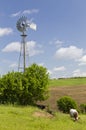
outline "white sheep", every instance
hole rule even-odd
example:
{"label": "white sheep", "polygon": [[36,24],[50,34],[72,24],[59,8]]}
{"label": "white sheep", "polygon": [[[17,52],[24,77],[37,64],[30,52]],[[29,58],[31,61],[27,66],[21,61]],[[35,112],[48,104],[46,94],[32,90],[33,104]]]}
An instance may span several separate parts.
{"label": "white sheep", "polygon": [[78,111],[75,109],[70,109],[70,116],[74,118],[75,122],[76,121],[79,119],[78,115]]}

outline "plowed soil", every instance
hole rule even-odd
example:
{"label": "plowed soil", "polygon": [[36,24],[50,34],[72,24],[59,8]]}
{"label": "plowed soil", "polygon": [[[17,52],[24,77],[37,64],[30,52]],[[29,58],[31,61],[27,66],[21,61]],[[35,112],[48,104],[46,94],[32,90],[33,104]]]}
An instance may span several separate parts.
{"label": "plowed soil", "polygon": [[65,96],[69,96],[73,98],[78,104],[79,105],[83,103],[86,103],[86,85],[82,85],[84,86],[70,86],[56,87],[51,87],[49,91],[50,91],[50,97],[48,98],[49,99],[43,102],[41,102],[41,104],[48,105],[49,105],[49,108],[54,111],[57,111],[57,106],[56,102],[60,97]]}

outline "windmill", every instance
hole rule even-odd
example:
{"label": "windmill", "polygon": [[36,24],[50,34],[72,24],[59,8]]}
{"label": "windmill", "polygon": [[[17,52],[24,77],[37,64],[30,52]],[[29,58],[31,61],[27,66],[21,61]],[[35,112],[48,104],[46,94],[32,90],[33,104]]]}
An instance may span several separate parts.
{"label": "windmill", "polygon": [[[27,17],[23,16],[19,18],[19,20],[17,21],[16,27],[17,27],[18,31],[20,31],[22,34],[21,34],[21,37],[22,37],[21,48],[20,49],[19,65],[18,65],[18,71],[20,71],[20,69],[23,69],[23,72],[25,72],[25,68],[26,68],[26,37],[27,37],[26,31],[27,31],[30,27],[31,29],[36,30],[36,24],[32,23],[27,19]],[[22,59],[23,65],[22,66],[20,65],[21,64],[21,59]],[[23,59],[22,58],[23,58]]]}

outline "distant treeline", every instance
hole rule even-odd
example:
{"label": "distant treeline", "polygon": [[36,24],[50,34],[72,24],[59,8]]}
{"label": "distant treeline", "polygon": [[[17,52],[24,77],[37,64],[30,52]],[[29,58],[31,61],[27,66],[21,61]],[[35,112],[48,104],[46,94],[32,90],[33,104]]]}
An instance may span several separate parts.
{"label": "distant treeline", "polygon": [[65,78],[58,78],[58,80],[63,79],[79,79],[86,78],[86,77],[67,77]]}

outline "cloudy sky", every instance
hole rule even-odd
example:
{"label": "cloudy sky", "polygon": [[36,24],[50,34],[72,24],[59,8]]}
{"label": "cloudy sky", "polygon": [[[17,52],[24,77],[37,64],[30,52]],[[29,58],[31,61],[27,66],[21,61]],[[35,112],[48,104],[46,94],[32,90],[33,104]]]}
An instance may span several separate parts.
{"label": "cloudy sky", "polygon": [[27,17],[27,18],[31,23],[35,23],[37,27],[35,31],[29,28],[26,32],[27,36],[26,38],[27,46],[28,57],[27,59],[29,63],[28,65],[30,65],[33,63],[37,63],[37,64],[45,66],[48,70],[49,73],[52,78],[70,77],[81,76],[86,76],[86,0],[2,0],[4,1],[0,1],[0,75],[6,74],[8,72],[14,70],[14,71],[18,71],[18,67],[20,51],[22,38],[21,38],[20,34],[22,33],[17,30],[16,25],[17,21],[23,16]]}

